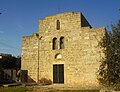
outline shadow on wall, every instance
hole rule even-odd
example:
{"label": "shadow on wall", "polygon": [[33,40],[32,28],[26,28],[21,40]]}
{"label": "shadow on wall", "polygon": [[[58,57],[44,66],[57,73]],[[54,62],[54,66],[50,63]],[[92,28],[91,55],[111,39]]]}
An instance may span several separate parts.
{"label": "shadow on wall", "polygon": [[21,70],[21,82],[24,83],[36,83],[32,78],[28,76],[28,70]]}
{"label": "shadow on wall", "polygon": [[[21,70],[21,82],[24,83],[37,83],[29,76],[28,75],[28,70]],[[44,85],[48,85],[52,84],[52,81],[49,79],[45,78],[41,78],[38,82],[39,84]]]}
{"label": "shadow on wall", "polygon": [[[17,71],[18,70],[12,69],[0,69],[0,84],[6,84],[18,82],[27,83],[27,82],[30,83],[35,83],[35,82],[32,78],[28,76],[28,71],[26,70],[21,70],[20,72],[20,76]],[[19,76],[18,77],[18,75],[19,75]]]}

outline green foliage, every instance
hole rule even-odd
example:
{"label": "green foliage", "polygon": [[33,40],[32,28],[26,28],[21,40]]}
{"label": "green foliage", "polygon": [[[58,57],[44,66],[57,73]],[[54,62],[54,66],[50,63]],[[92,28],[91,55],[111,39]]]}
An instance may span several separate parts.
{"label": "green foliage", "polygon": [[15,64],[16,64],[16,68],[18,71],[21,67],[21,58],[22,57],[18,56]]}
{"label": "green foliage", "polygon": [[106,55],[105,59],[102,60],[101,63],[99,70],[99,75],[100,75],[98,79],[99,79],[100,83],[101,83],[108,86],[113,86],[120,83],[120,21],[118,21],[118,23],[114,25],[111,25],[112,31],[106,31],[106,33],[101,43],[101,46],[105,48],[104,53],[105,51],[105,57]]}
{"label": "green foliage", "polygon": [[15,57],[11,55],[3,55],[1,60],[0,58],[0,69],[15,69],[19,70],[21,67],[21,57]]}

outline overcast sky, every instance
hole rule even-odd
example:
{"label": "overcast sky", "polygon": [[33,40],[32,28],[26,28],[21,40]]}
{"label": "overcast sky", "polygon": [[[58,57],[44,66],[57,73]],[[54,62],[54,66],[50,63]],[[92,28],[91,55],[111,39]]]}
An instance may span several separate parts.
{"label": "overcast sky", "polygon": [[0,53],[7,53],[15,55],[21,55],[21,48],[22,36],[24,36],[33,35],[31,34],[38,31],[38,20],[47,16],[53,15],[57,13],[70,12],[82,12],[87,19],[93,27],[100,27],[105,26],[105,27],[111,24],[111,23],[115,23],[119,18],[120,20],[120,10],[119,12],[120,4],[120,0],[0,0],[0,13],[3,13],[1,14],[0,15]]}

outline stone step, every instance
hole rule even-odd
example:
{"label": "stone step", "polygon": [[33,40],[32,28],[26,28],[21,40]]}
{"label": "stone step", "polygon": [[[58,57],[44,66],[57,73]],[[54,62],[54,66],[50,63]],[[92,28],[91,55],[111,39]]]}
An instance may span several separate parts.
{"label": "stone step", "polygon": [[13,83],[11,84],[3,84],[3,87],[7,87],[18,86],[22,84],[20,83]]}

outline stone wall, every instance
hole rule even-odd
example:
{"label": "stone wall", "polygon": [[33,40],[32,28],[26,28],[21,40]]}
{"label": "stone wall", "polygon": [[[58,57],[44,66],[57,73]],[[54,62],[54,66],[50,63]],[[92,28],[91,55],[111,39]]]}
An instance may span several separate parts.
{"label": "stone wall", "polygon": [[16,72],[17,74],[16,70],[12,69],[0,69],[0,83],[2,84],[7,83],[11,83],[16,82]]}
{"label": "stone wall", "polygon": [[[28,75],[36,82],[42,78],[47,78],[52,80],[53,82],[53,64],[64,64],[64,84],[71,85],[77,85],[84,86],[89,87],[87,86],[95,87],[99,85],[97,79],[96,73],[99,67],[99,62],[104,56],[103,49],[99,44],[105,33],[105,29],[103,28],[92,28],[91,26],[85,18],[81,18],[83,17],[81,13],[77,12],[66,12],[68,13],[64,13],[46,17],[46,18],[39,21],[39,32],[36,34],[40,34],[38,39],[35,34],[31,36],[23,37],[22,52],[22,69],[28,70]],[[52,51],[53,39],[56,36],[58,45],[58,49]],[[64,43],[65,47],[64,49],[60,49],[60,37],[64,37]],[[56,21],[59,20],[60,22],[60,30],[56,30]],[[60,58],[56,58],[56,55],[60,54]]]}
{"label": "stone wall", "polygon": [[32,35],[34,36],[27,36],[22,38],[22,66],[21,64],[22,70],[28,70],[29,80],[30,81],[32,81],[32,79],[35,81],[37,81],[37,74],[38,68],[37,70],[38,64],[37,65],[38,59],[38,40],[36,36],[37,35]]}

